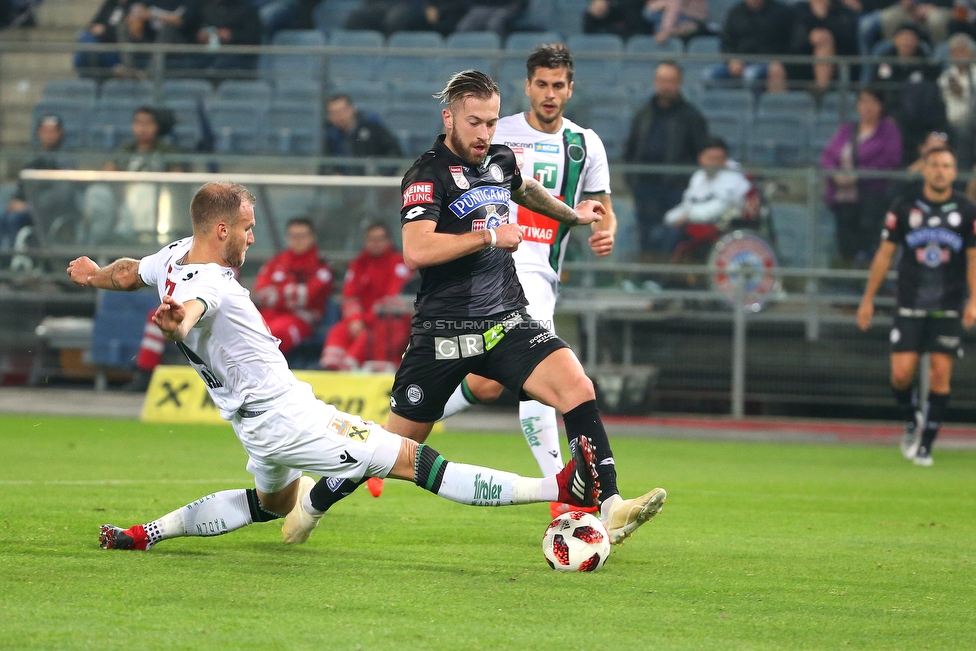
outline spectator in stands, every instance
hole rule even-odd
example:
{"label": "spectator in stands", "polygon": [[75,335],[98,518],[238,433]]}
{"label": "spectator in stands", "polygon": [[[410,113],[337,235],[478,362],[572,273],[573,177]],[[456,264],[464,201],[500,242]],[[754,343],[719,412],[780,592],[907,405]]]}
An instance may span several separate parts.
{"label": "spectator in stands", "polygon": [[673,37],[684,38],[705,30],[705,22],[707,15],[707,0],[646,0],[642,13],[643,18],[654,25],[654,37],[660,44]]}
{"label": "spectator in stands", "polygon": [[[7,204],[3,213],[0,213],[0,251],[22,248],[23,242],[30,231],[33,213],[44,214],[50,221],[76,216],[75,196],[73,187],[70,183],[60,182],[50,182],[36,183],[31,194],[32,205],[27,203],[28,198],[23,181],[18,183],[15,195]],[[23,168],[45,170],[65,169],[65,165],[59,161],[56,154],[60,149],[64,135],[62,119],[54,114],[41,116],[37,126],[36,133],[41,149]]]}
{"label": "spectator in stands", "polygon": [[468,3],[458,0],[365,0],[362,6],[348,16],[345,25],[347,29],[365,29],[379,31],[388,35],[398,31],[409,31],[426,30],[437,31],[444,35],[450,34],[467,11]]}
{"label": "spectator in stands", "polygon": [[973,134],[976,129],[976,115],[972,109],[976,104],[976,44],[971,37],[965,34],[955,34],[948,39],[950,57],[954,62],[944,70],[938,79],[938,82],[946,109],[946,117],[955,147],[958,162],[960,169],[969,169],[976,161],[976,145]]}
{"label": "spectator in stands", "polygon": [[[208,45],[212,51],[219,49],[221,45],[259,45],[261,41],[261,27],[260,18],[257,8],[250,2],[243,0],[203,0],[200,7],[200,23],[195,38],[196,43]],[[200,69],[225,70],[254,70],[257,66],[257,56],[237,54],[196,55],[193,67]]]}
{"label": "spectator in stands", "polygon": [[382,318],[386,307],[402,303],[395,299],[411,275],[400,253],[394,249],[389,229],[384,223],[374,222],[367,227],[364,250],[349,264],[343,283],[342,300],[342,320],[329,330],[320,360],[321,368],[333,370],[348,370],[360,367],[368,360],[381,360],[396,364],[403,353],[409,331],[409,324],[403,322],[403,314],[395,314],[393,319]]}
{"label": "spectator in stands", "polygon": [[[82,228],[78,231],[78,242],[92,244],[105,243],[115,234],[129,238],[146,236],[155,240],[159,184],[145,183],[129,183],[124,186],[124,195],[118,210],[112,188],[109,184],[99,183],[89,186],[85,193]],[[175,125],[173,114],[169,110],[143,106],[134,111],[132,126],[133,140],[120,146],[116,158],[105,165],[105,171],[181,171],[180,166],[162,161],[164,155],[178,153],[178,149],[163,139]]]}
{"label": "spectator in stands", "polygon": [[837,174],[827,180],[824,201],[835,216],[837,243],[842,264],[861,266],[868,264],[878,241],[878,237],[885,213],[891,199],[891,183],[883,179],[858,179],[854,171],[862,169],[879,170],[896,170],[902,167],[902,138],[896,123],[884,114],[884,94],[876,87],[866,87],[859,93],[856,106],[859,120],[841,125],[826,146],[822,154],[820,165],[824,170],[837,170]]}
{"label": "spectator in stands", "polygon": [[[323,154],[327,156],[348,157],[401,157],[401,149],[397,140],[377,116],[360,111],[353,103],[349,95],[340,93],[329,97],[327,104],[327,121],[324,132]],[[349,173],[365,173],[362,168],[341,167],[341,171]]]}
{"label": "spectator in stands", "polygon": [[750,181],[737,169],[738,165],[729,165],[727,144],[722,138],[710,137],[706,142],[698,157],[699,170],[693,174],[680,204],[669,210],[664,216],[670,248],[681,255],[671,257],[674,262],[703,258],[701,250],[714,244],[725,227],[734,220],[742,217],[747,195],[752,187]]}
{"label": "spectator in stands", "polygon": [[[792,54],[821,57],[852,56],[857,54],[857,33],[858,15],[839,0],[808,0],[794,4],[795,19],[790,50]],[[806,64],[793,64],[788,67],[788,78],[806,81],[813,79],[813,91],[822,93],[828,90],[835,73],[836,65],[828,63],[817,63],[812,65]]]}
{"label": "spectator in stands", "polygon": [[[705,144],[708,133],[705,120],[697,108],[685,100],[681,93],[682,70],[674,61],[663,61],[656,67],[654,82],[655,92],[649,100],[634,116],[626,142],[623,159],[630,163],[686,165],[694,164]],[[670,254],[663,220],[666,212],[679,203],[689,177],[684,174],[635,174],[628,174],[627,179],[634,196],[643,259],[650,260]]]}
{"label": "spectator in stands", "polygon": [[261,23],[261,43],[270,44],[276,32],[285,29],[294,29],[298,28],[302,10],[298,0],[252,0],[252,4],[257,8]]}
{"label": "spectator in stands", "polygon": [[624,38],[637,34],[649,34],[654,32],[654,25],[643,18],[643,12],[648,0],[590,0],[586,10],[583,15],[582,29],[584,33],[592,34],[597,33],[607,33],[616,34]]}
{"label": "spectator in stands", "polygon": [[507,34],[511,26],[524,14],[528,4],[528,0],[474,0],[467,11],[456,26],[456,31],[460,32],[483,31],[491,31],[503,36]]}
{"label": "spectator in stands", "polygon": [[886,39],[892,39],[897,31],[906,23],[914,25],[935,45],[948,39],[948,27],[953,12],[954,0],[927,0],[921,3],[914,0],[901,0],[880,11],[882,37]]}
{"label": "spectator in stands", "polygon": [[945,116],[945,108],[938,85],[935,81],[940,69],[924,57],[921,47],[922,34],[917,24],[905,23],[899,27],[892,40],[898,61],[894,64],[883,63],[876,66],[872,76],[873,83],[884,90],[886,108],[899,127],[905,147],[905,165],[914,160],[913,153],[930,131],[948,131]]}
{"label": "spectator in stands", "polygon": [[[141,35],[129,34],[129,24],[126,19],[131,8],[135,4],[134,0],[105,0],[93,18],[87,29],[83,31],[78,40],[81,43],[112,43],[134,41],[138,42],[142,41]],[[103,76],[122,70],[122,58],[118,52],[80,52],[75,55],[74,66],[81,76]]]}
{"label": "spectator in stands", "polygon": [[[721,33],[721,52],[725,54],[754,54],[776,56],[790,52],[790,42],[793,31],[793,9],[777,0],[744,0],[730,9]],[[740,79],[749,87],[765,79],[767,92],[781,92],[786,90],[787,73],[783,63],[776,61],[765,63],[745,63],[739,59],[734,59],[713,67],[706,72],[706,76],[713,81]]]}
{"label": "spectator in stands", "polygon": [[254,285],[254,299],[272,334],[280,340],[279,348],[286,355],[299,343],[312,333],[321,320],[328,300],[333,290],[333,274],[327,263],[320,259],[313,222],[306,218],[295,218],[288,222],[286,229],[287,239],[287,249],[269,260],[259,271]]}
{"label": "spectator in stands", "polygon": [[0,29],[8,27],[34,27],[36,24],[36,11],[42,0],[0,0]]}
{"label": "spectator in stands", "polygon": [[199,3],[195,0],[147,0],[132,5],[128,15],[128,21],[132,24],[142,24],[137,28],[145,31],[148,40],[158,43],[190,43],[194,41],[199,26]]}
{"label": "spectator in stands", "polygon": [[[916,174],[921,174],[924,166],[926,157],[929,152],[935,149],[942,149],[950,147],[949,135],[944,132],[931,132],[921,144],[917,147],[918,158],[907,167],[907,171]],[[921,189],[921,183],[914,180],[908,184],[916,185]]]}

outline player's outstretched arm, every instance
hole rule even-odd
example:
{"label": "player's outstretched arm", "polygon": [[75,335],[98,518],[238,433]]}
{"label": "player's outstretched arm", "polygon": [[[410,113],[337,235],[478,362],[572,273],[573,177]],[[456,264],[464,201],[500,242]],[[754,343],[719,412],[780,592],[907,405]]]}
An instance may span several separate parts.
{"label": "player's outstretched arm", "polygon": [[592,251],[600,258],[611,254],[615,240],[615,235],[617,228],[617,222],[609,194],[601,193],[587,196],[588,198],[598,202],[603,206],[604,212],[601,220],[590,224],[593,233],[588,239],[588,243]]}
{"label": "player's outstretched arm", "polygon": [[976,322],[976,247],[971,247],[966,249],[967,261],[967,282],[969,290],[969,297],[965,307],[962,321],[965,328],[970,330]]}
{"label": "player's outstretched arm", "polygon": [[86,256],[82,256],[69,263],[67,272],[71,280],[79,286],[120,291],[134,291],[146,286],[138,274],[139,261],[128,258],[122,258],[104,267],[99,267],[96,263]]}
{"label": "player's outstretched arm", "polygon": [[873,259],[868,280],[862,300],[857,313],[857,325],[862,331],[866,331],[870,326],[873,316],[874,307],[873,302],[876,294],[884,280],[890,267],[897,245],[891,242],[883,241]]}
{"label": "player's outstretched arm", "polygon": [[601,221],[605,210],[602,204],[598,201],[588,200],[581,202],[575,210],[553,197],[536,179],[524,178],[521,186],[512,195],[512,200],[528,209],[542,214],[562,223],[572,226],[589,224]]}
{"label": "player's outstretched arm", "polygon": [[183,341],[192,328],[204,314],[205,306],[201,300],[192,300],[185,304],[173,299],[172,296],[167,295],[163,297],[162,302],[153,315],[152,320],[160,329],[165,337],[173,341]]}
{"label": "player's outstretched arm", "polygon": [[487,248],[498,248],[514,252],[523,238],[522,227],[517,224],[507,224],[490,229],[460,234],[439,233],[435,231],[436,223],[428,220],[406,223],[402,228],[403,258],[409,268],[418,269],[445,263]]}

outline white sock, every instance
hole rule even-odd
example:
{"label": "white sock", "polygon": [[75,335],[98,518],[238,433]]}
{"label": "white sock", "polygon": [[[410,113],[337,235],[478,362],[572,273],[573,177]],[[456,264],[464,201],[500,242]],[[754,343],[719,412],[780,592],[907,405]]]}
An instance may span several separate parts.
{"label": "white sock", "polygon": [[463,384],[458,386],[449,398],[445,406],[443,416],[438,420],[443,420],[464,410],[476,403],[469,400],[465,393]]}
{"label": "white sock", "polygon": [[448,462],[437,495],[462,504],[481,506],[498,506],[553,501],[557,499],[558,491],[555,477],[541,479],[524,477],[511,473],[478,466]]}
{"label": "white sock", "polygon": [[544,477],[548,477],[556,474],[563,468],[559,440],[559,434],[555,409],[536,401],[522,401],[519,405],[520,419],[523,433]]}
{"label": "white sock", "polygon": [[149,547],[165,539],[184,536],[213,536],[225,534],[251,524],[252,520],[245,489],[220,491],[201,498],[156,520],[145,525],[145,529],[149,537]]}

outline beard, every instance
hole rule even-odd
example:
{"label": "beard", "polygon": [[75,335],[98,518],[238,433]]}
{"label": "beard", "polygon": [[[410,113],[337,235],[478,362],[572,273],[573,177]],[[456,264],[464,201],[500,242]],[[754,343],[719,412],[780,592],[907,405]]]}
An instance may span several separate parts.
{"label": "beard", "polygon": [[239,267],[243,265],[246,255],[246,251],[247,247],[245,242],[237,239],[229,239],[225,245],[224,258],[228,266],[233,267]]}
{"label": "beard", "polygon": [[[484,155],[480,155],[474,152],[470,145],[465,145],[460,139],[456,131],[452,131],[449,137],[453,150],[457,152],[459,157],[467,163],[476,166],[480,165],[484,159]],[[486,146],[486,154],[487,152],[487,144]]]}

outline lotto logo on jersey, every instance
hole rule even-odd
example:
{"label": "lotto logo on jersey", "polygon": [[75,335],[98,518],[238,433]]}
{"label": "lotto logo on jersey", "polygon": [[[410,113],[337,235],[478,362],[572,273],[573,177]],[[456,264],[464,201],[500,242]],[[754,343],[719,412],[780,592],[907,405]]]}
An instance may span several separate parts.
{"label": "lotto logo on jersey", "polygon": [[432,203],[433,201],[433,183],[425,182],[427,183],[415,183],[407,187],[403,194],[403,208],[414,205]]}
{"label": "lotto logo on jersey", "polygon": [[543,185],[546,189],[553,190],[556,188],[558,168],[556,164],[550,163],[544,163],[538,162],[534,164],[533,173],[533,177]]}

